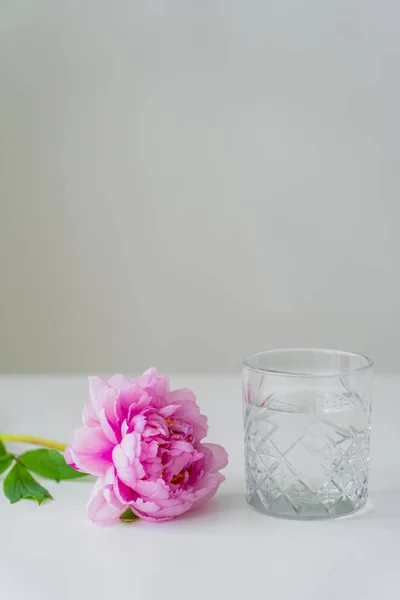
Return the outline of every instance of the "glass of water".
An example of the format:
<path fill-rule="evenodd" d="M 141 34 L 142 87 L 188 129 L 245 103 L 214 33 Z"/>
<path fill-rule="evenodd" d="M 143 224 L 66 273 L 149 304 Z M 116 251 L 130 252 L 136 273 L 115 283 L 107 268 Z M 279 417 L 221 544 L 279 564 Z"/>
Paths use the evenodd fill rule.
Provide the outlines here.
<path fill-rule="evenodd" d="M 246 492 L 247 501 L 250 506 L 269 515 L 291 518 L 326 518 L 349 514 L 362 508 L 366 503 L 368 487 L 371 403 L 372 361 L 363 355 L 333 350 L 311 349 L 281 349 L 254 354 L 244 361 L 243 380 Z"/>

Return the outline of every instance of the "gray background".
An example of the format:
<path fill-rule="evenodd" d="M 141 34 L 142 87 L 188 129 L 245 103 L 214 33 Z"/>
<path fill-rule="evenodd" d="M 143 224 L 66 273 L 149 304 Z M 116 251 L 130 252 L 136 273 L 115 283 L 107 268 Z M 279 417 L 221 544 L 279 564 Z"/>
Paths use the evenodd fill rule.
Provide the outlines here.
<path fill-rule="evenodd" d="M 235 371 L 245 353 L 276 346 L 326 346 L 365 352 L 375 358 L 381 370 L 397 369 L 400 342 L 399 217 L 400 4 L 395 0 L 337 0 L 333 3 L 319 0 L 151 0 L 130 2 L 119 0 L 6 0 L 0 3 L 0 282 L 0 368 L 1 372 L 138 371 L 153 364 L 170 371 Z"/>

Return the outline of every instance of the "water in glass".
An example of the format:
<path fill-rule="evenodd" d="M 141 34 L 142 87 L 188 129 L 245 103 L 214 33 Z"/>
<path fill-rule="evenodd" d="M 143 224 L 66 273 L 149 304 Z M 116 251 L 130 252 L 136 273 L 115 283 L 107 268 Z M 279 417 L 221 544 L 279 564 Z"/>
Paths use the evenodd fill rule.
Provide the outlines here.
<path fill-rule="evenodd" d="M 252 507 L 275 516 L 308 518 L 339 516 L 360 509 L 367 499 L 370 427 L 370 404 L 359 395 L 341 386 L 340 389 L 304 389 L 275 391 L 260 401 L 258 405 L 244 404 L 245 436 L 245 452 L 247 487 L 247 501 Z"/>

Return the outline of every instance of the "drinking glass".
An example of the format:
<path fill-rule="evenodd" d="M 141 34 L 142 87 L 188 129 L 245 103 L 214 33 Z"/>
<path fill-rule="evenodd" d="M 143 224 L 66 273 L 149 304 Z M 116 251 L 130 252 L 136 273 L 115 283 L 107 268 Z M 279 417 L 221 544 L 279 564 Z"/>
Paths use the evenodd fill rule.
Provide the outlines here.
<path fill-rule="evenodd" d="M 244 435 L 246 478 L 246 498 L 250 506 L 269 515 L 292 518 L 326 518 L 349 514 L 362 508 L 366 502 L 368 490 L 371 404 L 373 361 L 362 355 L 342 351 L 318 349 L 281 349 L 254 354 L 243 362 Z"/>

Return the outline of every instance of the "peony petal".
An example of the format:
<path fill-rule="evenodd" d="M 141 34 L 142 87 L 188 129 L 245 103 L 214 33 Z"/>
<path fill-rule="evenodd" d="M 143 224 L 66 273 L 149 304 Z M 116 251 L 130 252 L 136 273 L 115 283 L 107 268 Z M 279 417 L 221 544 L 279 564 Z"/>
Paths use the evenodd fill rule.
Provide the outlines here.
<path fill-rule="evenodd" d="M 190 401 L 197 405 L 196 397 L 193 391 L 189 388 L 182 388 L 169 392 L 167 398 L 168 404 L 181 403 L 181 402 Z"/>
<path fill-rule="evenodd" d="M 119 445 L 114 448 L 113 453 L 113 462 L 115 466 L 117 473 L 118 477 L 123 483 L 129 487 L 133 488 L 136 486 L 137 478 L 136 473 L 127 457 L 124 453 L 121 447 Z"/>
<path fill-rule="evenodd" d="M 120 446 L 125 454 L 129 460 L 133 460 L 135 458 L 139 458 L 141 453 L 141 438 L 139 434 L 135 433 L 130 433 L 125 436 L 121 442 Z"/>
<path fill-rule="evenodd" d="M 167 477 L 171 478 L 174 476 L 179 475 L 192 461 L 192 456 L 186 453 L 176 457 L 166 465 Z"/>
<path fill-rule="evenodd" d="M 182 453 L 183 452 L 191 454 L 194 453 L 194 448 L 192 444 L 184 440 L 175 440 L 170 443 L 170 449 L 169 451 L 171 455 L 178 455 Z"/>
<path fill-rule="evenodd" d="M 110 506 L 105 499 L 103 491 L 103 484 L 104 482 L 101 476 L 97 481 L 93 489 L 87 508 L 87 515 L 90 520 L 100 525 L 104 525 L 111 524 L 117 521 L 124 510 L 124 506 L 122 504 L 118 506 L 118 508 Z"/>
<path fill-rule="evenodd" d="M 100 406 L 101 396 L 103 389 L 109 387 L 108 382 L 102 378 L 97 376 L 91 376 L 88 378 L 89 386 L 89 392 L 92 404 L 96 412 Z"/>
<path fill-rule="evenodd" d="M 65 455 L 68 464 L 74 463 L 80 470 L 95 475 L 103 475 L 112 463 L 112 444 L 105 435 L 101 427 L 79 428 L 73 434 Z"/>
<path fill-rule="evenodd" d="M 104 477 L 104 482 L 103 493 L 108 505 L 115 510 L 121 514 L 126 507 L 126 503 L 121 502 L 117 496 L 115 492 L 115 485 L 117 479 L 115 469 L 114 467 L 110 467 L 107 471 Z"/>
<path fill-rule="evenodd" d="M 154 458 L 157 456 L 158 452 L 158 443 L 155 441 L 151 441 L 147 446 L 148 457 L 150 458 Z"/>
<path fill-rule="evenodd" d="M 193 488 L 186 490 L 183 489 L 180 496 L 182 500 L 191 501 L 196 507 L 210 499 L 216 492 L 219 486 L 226 478 L 220 473 L 211 473 L 197 482 Z"/>
<path fill-rule="evenodd" d="M 157 514 L 157 519 L 168 517 L 169 518 L 173 518 L 182 514 L 186 512 L 192 508 L 193 504 L 190 502 L 181 502 L 183 503 L 168 506 L 160 510 Z"/>
<path fill-rule="evenodd" d="M 124 484 L 132 488 L 135 488 L 137 480 L 145 477 L 146 473 L 139 459 L 141 452 L 141 444 L 140 435 L 135 433 L 130 433 L 125 436 L 120 444 L 115 446 L 113 450 L 112 457 L 118 476 Z"/>
<path fill-rule="evenodd" d="M 97 415 L 99 415 L 100 411 L 104 409 L 107 417 L 111 425 L 116 425 L 117 420 L 116 411 L 116 401 L 118 393 L 116 389 L 109 385 L 109 383 L 100 377 L 94 376 L 89 378 L 89 390 L 92 403 L 93 406 Z"/>
<path fill-rule="evenodd" d="M 143 431 L 147 422 L 147 418 L 142 414 L 138 414 L 131 419 L 130 424 L 130 429 L 135 432 L 140 434 L 144 432 Z"/>
<path fill-rule="evenodd" d="M 158 369 L 155 367 L 150 367 L 150 368 L 145 371 L 144 371 L 143 375 L 138 378 L 138 380 L 143 379 L 147 376 L 148 376 L 151 378 L 158 378 L 160 375 Z"/>
<path fill-rule="evenodd" d="M 172 404 L 170 404 L 163 407 L 159 410 L 159 414 L 166 419 L 167 419 L 171 416 L 177 411 L 178 407 L 179 406 Z"/>
<path fill-rule="evenodd" d="M 108 506 L 115 511 L 118 512 L 118 516 L 122 514 L 126 508 L 119 500 L 116 495 L 113 489 L 112 489 L 105 487 L 103 491 L 104 498 L 107 503 Z"/>
<path fill-rule="evenodd" d="M 71 451 L 71 448 L 68 446 L 64 451 L 64 458 L 67 464 L 73 468 L 78 471 L 81 471 L 78 467 L 75 462 L 75 457 Z"/>
<path fill-rule="evenodd" d="M 88 404 L 83 407 L 82 415 L 83 423 L 85 427 L 93 427 L 98 426 L 101 424 L 100 423 L 95 410 L 92 404 Z"/>
<path fill-rule="evenodd" d="M 137 379 L 141 386 L 146 387 L 151 387 L 156 393 L 159 398 L 165 399 L 169 391 L 169 380 L 167 376 L 160 374 L 156 368 L 151 368 L 146 370 L 142 376 Z"/>
<path fill-rule="evenodd" d="M 225 449 L 221 446 L 217 444 L 209 443 L 203 443 L 199 449 L 199 450 L 204 452 L 205 456 L 207 465 L 206 470 L 208 472 L 214 473 L 227 466 L 228 462 L 228 455 Z"/>
<path fill-rule="evenodd" d="M 115 480 L 114 487 L 114 491 L 119 501 L 124 504 L 129 504 L 134 501 L 137 500 L 138 496 L 136 492 L 131 488 L 123 483 L 117 476 Z"/>
<path fill-rule="evenodd" d="M 117 374 L 108 379 L 108 384 L 117 390 L 129 384 L 129 380 L 126 379 L 124 375 L 120 374 Z"/>
<path fill-rule="evenodd" d="M 114 491 L 119 501 L 124 504 L 128 504 L 136 514 L 138 514 L 138 510 L 142 510 L 146 512 L 153 513 L 158 512 L 160 509 L 159 505 L 153 502 L 146 502 L 141 498 L 139 497 L 137 493 L 127 486 L 120 480 L 117 477 L 114 487 Z"/>
<path fill-rule="evenodd" d="M 207 421 L 207 417 L 201 414 L 198 405 L 196 404 L 194 395 L 192 391 L 187 388 L 168 393 L 168 404 L 172 404 L 177 406 L 177 410 L 173 414 L 173 420 L 180 420 L 193 425 L 194 433 L 197 440 L 203 439 L 207 434 L 208 428 Z"/>
<path fill-rule="evenodd" d="M 116 475 L 115 468 L 114 466 L 110 466 L 106 472 L 103 479 L 103 485 L 106 487 L 112 487 L 115 485 L 116 481 Z"/>
<path fill-rule="evenodd" d="M 226 478 L 220 473 L 212 473 L 207 476 L 201 481 L 201 485 L 196 489 L 194 496 L 194 501 L 193 508 L 198 507 L 213 497 L 217 491 L 219 486 Z"/>
<path fill-rule="evenodd" d="M 148 407 L 152 405 L 155 397 L 155 392 L 149 388 L 149 390 L 144 390 L 137 385 L 135 380 L 130 386 L 121 388 L 118 392 L 116 403 L 116 413 L 120 424 L 125 420 L 127 420 L 129 426 L 131 420 L 134 415 L 138 414 Z"/>
<path fill-rule="evenodd" d="M 161 509 L 154 513 L 147 511 L 143 505 L 143 509 L 135 508 L 135 513 L 143 519 L 149 521 L 154 522 L 158 522 L 167 521 L 172 519 L 188 511 L 193 507 L 193 503 L 189 501 L 187 502 L 183 501 L 178 503 L 173 502 L 169 505 Z"/>
<path fill-rule="evenodd" d="M 107 417 L 105 411 L 105 409 L 103 409 L 99 411 L 98 416 L 101 426 L 106 436 L 113 444 L 117 444 L 119 440 L 117 438 L 116 434 Z"/>
<path fill-rule="evenodd" d="M 140 511 L 136 509 L 132 509 L 135 514 L 140 518 L 143 520 L 150 522 L 157 523 L 169 521 L 173 519 L 175 517 L 169 516 L 171 517 L 158 518 L 155 516 L 150 516 L 146 513 Z"/>
<path fill-rule="evenodd" d="M 156 481 L 150 481 L 144 480 L 138 481 L 135 488 L 138 494 L 154 501 L 157 502 L 158 499 L 165 499 L 169 498 L 170 492 L 169 488 L 165 482 L 161 478 Z"/>
<path fill-rule="evenodd" d="M 123 437 L 127 434 L 129 429 L 128 424 L 126 420 L 124 420 L 121 426 L 121 433 L 122 437 Z"/>
<path fill-rule="evenodd" d="M 118 392 L 113 387 L 109 387 L 104 389 L 101 393 L 100 410 L 104 409 L 107 419 L 112 427 L 117 431 L 117 412 L 116 407 Z"/>
<path fill-rule="evenodd" d="M 159 512 L 160 510 L 158 503 L 152 502 L 147 502 L 140 498 L 139 498 L 135 501 L 130 503 L 130 506 L 135 510 L 136 514 L 143 511 L 143 512 L 147 513 L 152 514 Z"/>
<path fill-rule="evenodd" d="M 153 413 L 148 416 L 146 420 L 147 424 L 144 428 L 142 432 L 144 437 L 151 437 L 159 435 L 169 438 L 170 432 L 167 423 L 163 417 L 156 413 Z"/>

